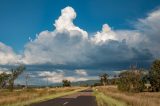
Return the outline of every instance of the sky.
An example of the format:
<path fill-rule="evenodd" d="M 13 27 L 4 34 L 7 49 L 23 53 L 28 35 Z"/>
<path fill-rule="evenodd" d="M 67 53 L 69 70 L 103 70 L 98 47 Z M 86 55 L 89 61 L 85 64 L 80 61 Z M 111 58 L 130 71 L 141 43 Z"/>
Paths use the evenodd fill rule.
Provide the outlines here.
<path fill-rule="evenodd" d="M 7 71 L 12 67 L 14 67 L 20 64 L 25 64 L 27 67 L 27 72 L 32 73 L 31 77 L 38 77 L 51 76 L 50 82 L 59 82 L 63 79 L 68 79 L 72 81 L 76 81 L 94 79 L 101 73 L 107 72 L 111 74 L 115 74 L 122 70 L 128 69 L 131 64 L 135 64 L 139 67 L 144 68 L 148 68 L 154 59 L 160 58 L 160 52 L 159 48 L 160 42 L 160 0 L 93 0 L 26 0 L 0 0 L 0 72 Z"/>

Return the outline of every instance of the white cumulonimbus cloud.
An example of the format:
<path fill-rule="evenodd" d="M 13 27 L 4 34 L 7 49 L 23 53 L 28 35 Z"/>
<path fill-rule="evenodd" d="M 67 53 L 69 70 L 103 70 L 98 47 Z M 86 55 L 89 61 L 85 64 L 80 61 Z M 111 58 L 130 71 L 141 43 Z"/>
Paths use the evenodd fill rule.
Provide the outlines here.
<path fill-rule="evenodd" d="M 107 67 L 107 65 L 119 64 L 123 63 L 124 64 L 130 62 L 148 62 L 152 61 L 154 57 L 159 58 L 160 54 L 159 44 L 160 38 L 159 34 L 160 32 L 160 9 L 156 10 L 151 13 L 149 13 L 147 17 L 143 19 L 139 19 L 135 25 L 135 30 L 112 30 L 108 24 L 103 24 L 102 31 L 98 31 L 95 35 L 90 35 L 85 31 L 77 26 L 74 25 L 73 21 L 76 17 L 76 13 L 72 7 L 67 7 L 61 10 L 61 16 L 54 22 L 55 30 L 51 31 L 43 31 L 34 39 L 26 44 L 23 55 L 21 55 L 21 58 L 14 53 L 10 47 L 3 45 L 5 44 L 0 44 L 0 64 L 7 64 L 20 62 L 31 65 L 34 64 L 43 64 L 60 65 L 80 68 L 99 67 Z"/>
<path fill-rule="evenodd" d="M 54 26 L 55 26 L 57 31 L 59 32 L 63 31 L 62 32 L 65 30 L 72 31 L 77 31 L 83 34 L 81 35 L 85 38 L 89 37 L 88 36 L 87 32 L 81 29 L 73 24 L 73 21 L 76 17 L 76 13 L 73 8 L 69 7 L 64 8 L 66 9 L 62 9 L 61 14 L 61 15 L 58 19 L 57 21 L 56 19 Z M 77 34 L 73 32 L 74 33 L 70 35 L 72 36 L 74 36 Z"/>

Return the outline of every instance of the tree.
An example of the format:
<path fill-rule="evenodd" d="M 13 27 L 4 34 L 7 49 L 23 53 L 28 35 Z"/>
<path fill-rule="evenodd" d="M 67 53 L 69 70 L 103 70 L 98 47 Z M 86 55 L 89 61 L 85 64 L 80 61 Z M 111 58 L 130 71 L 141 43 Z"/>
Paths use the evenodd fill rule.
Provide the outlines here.
<path fill-rule="evenodd" d="M 9 85 L 9 89 L 12 91 L 14 87 L 14 82 L 18 77 L 25 69 L 26 68 L 22 65 L 20 65 L 20 66 L 14 69 L 11 69 L 11 74 L 9 74 L 9 80 L 8 81 Z"/>
<path fill-rule="evenodd" d="M 151 68 L 151 70 L 149 72 L 149 78 L 152 89 L 152 91 L 160 91 L 160 60 L 156 60 L 152 63 Z"/>
<path fill-rule="evenodd" d="M 10 76 L 6 73 L 4 72 L 0 74 L 0 88 L 5 88 L 7 84 L 9 77 Z"/>
<path fill-rule="evenodd" d="M 105 86 L 108 82 L 108 79 L 109 75 L 105 73 L 99 76 L 100 78 L 101 85 Z"/>
<path fill-rule="evenodd" d="M 122 91 L 128 91 L 135 92 L 139 92 L 143 91 L 144 87 L 145 87 L 143 82 L 142 80 L 144 75 L 143 74 L 141 70 L 129 70 L 131 71 L 127 71 L 120 73 L 118 83 L 118 89 Z"/>
<path fill-rule="evenodd" d="M 116 75 L 115 75 L 110 79 L 109 78 L 108 83 L 112 85 L 116 85 L 117 83 L 117 79 L 118 79 Z"/>
<path fill-rule="evenodd" d="M 66 87 L 70 87 L 71 86 L 71 82 L 68 80 L 62 80 L 63 86 Z"/>
<path fill-rule="evenodd" d="M 129 72 L 125 71 L 127 72 L 124 72 L 120 73 L 118 81 L 118 89 L 122 91 L 129 91 L 130 89 L 130 76 Z"/>

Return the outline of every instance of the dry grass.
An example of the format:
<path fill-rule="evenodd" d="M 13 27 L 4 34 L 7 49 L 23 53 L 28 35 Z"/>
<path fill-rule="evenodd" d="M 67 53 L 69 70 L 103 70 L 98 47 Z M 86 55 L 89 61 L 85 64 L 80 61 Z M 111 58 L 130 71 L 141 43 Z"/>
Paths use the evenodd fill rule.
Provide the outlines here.
<path fill-rule="evenodd" d="M 105 86 L 107 87 L 97 87 L 98 91 L 102 92 L 106 95 L 111 97 L 117 100 L 120 100 L 125 102 L 130 106 L 160 106 L 160 92 L 150 92 L 134 93 L 126 93 L 118 91 L 116 86 L 107 86 L 109 87 Z"/>
<path fill-rule="evenodd" d="M 55 95 L 56 97 L 56 95 L 68 92 L 71 92 L 81 88 L 77 87 L 72 87 L 70 88 L 44 88 L 38 89 L 22 90 L 23 89 L 19 90 L 15 90 L 12 92 L 5 90 L 0 90 L 0 106 L 4 106 L 5 105 L 9 106 L 17 103 L 20 104 L 21 102 L 25 102 L 39 98 L 46 97 L 51 95 Z"/>

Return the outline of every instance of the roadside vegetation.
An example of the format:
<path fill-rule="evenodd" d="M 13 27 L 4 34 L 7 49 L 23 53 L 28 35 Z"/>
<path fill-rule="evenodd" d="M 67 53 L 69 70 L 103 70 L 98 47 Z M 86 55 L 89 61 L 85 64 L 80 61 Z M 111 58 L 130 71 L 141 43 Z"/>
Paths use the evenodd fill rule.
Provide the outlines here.
<path fill-rule="evenodd" d="M 117 86 L 108 86 L 102 87 L 103 86 L 99 87 L 96 87 L 97 91 L 95 91 L 96 99 L 97 97 L 98 106 L 159 106 L 160 102 L 160 92 L 143 92 L 139 93 L 127 92 L 122 92 L 117 89 Z"/>
<path fill-rule="evenodd" d="M 99 75 L 99 83 L 96 83 L 92 86 L 94 90 L 94 94 L 96 97 L 97 102 L 98 106 L 159 106 L 160 102 L 160 60 L 155 60 L 152 64 L 149 70 L 140 69 L 133 65 L 127 70 L 122 72 L 117 75 L 113 76 L 109 76 L 109 74 L 105 73 Z M 44 101 L 55 98 L 75 93 L 82 90 L 86 89 L 88 87 L 72 87 L 70 81 L 66 79 L 62 80 L 62 86 L 57 88 L 52 88 L 47 86 L 46 88 L 29 88 L 27 82 L 26 85 L 18 89 L 15 86 L 14 82 L 18 77 L 25 69 L 24 65 L 20 65 L 19 67 L 13 69 L 8 73 L 4 72 L 0 74 L 0 106 L 24 106 L 32 104 L 38 102 Z"/>
<path fill-rule="evenodd" d="M 138 69 L 136 66 L 132 65 L 129 70 L 123 72 L 118 75 L 111 78 L 109 78 L 109 75 L 105 73 L 101 75 L 100 76 L 100 83 L 97 83 L 93 86 L 97 86 L 94 89 L 95 95 L 99 106 L 159 106 L 160 102 L 160 60 L 155 60 L 152 64 L 150 69 L 147 71 L 148 70 Z"/>
<path fill-rule="evenodd" d="M 16 83 L 14 83 L 17 78 L 22 74 L 25 69 L 25 66 L 21 65 L 16 68 L 12 68 L 10 72 L 6 72 L 0 73 L 0 106 L 24 106 L 39 102 L 44 101 L 55 98 L 63 96 L 72 94 L 85 89 L 87 88 L 83 87 L 71 87 L 71 82 L 68 80 L 62 80 L 63 86 L 55 87 L 47 87 L 49 86 L 42 88 L 34 88 L 28 87 L 27 81 L 25 86 L 20 86 L 18 89 L 15 84 Z"/>
<path fill-rule="evenodd" d="M 62 88 L 38 88 L 26 89 L 28 90 L 24 89 L 14 90 L 11 92 L 8 90 L 1 90 L 0 93 L 0 106 L 23 106 L 32 104 L 38 102 L 44 101 L 55 98 L 71 94 L 75 93 L 84 89 L 85 89 L 87 88 L 79 87 L 66 87 Z"/>

